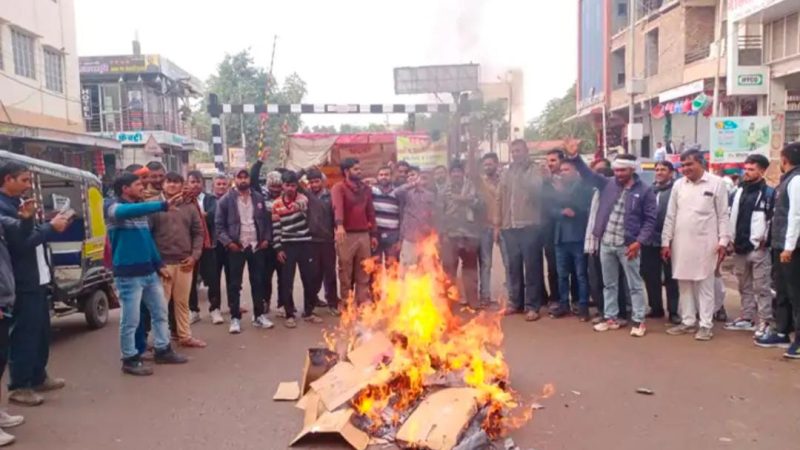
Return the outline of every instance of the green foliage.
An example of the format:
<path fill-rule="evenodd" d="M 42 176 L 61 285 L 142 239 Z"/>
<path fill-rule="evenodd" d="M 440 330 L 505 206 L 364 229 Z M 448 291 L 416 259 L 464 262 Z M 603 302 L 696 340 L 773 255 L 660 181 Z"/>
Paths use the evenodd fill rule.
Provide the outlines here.
<path fill-rule="evenodd" d="M 209 77 L 207 84 L 207 91 L 217 94 L 221 103 L 247 104 L 282 103 L 300 103 L 307 92 L 306 84 L 297 73 L 290 74 L 280 85 L 264 68 L 256 66 L 248 48 L 235 54 L 227 54 L 217 67 L 217 73 Z M 280 153 L 284 146 L 285 135 L 282 130 L 285 122 L 289 133 L 295 132 L 302 126 L 299 114 L 282 115 L 274 114 L 269 116 L 264 136 L 264 145 L 272 148 L 272 156 L 267 166 L 276 167 L 280 160 Z M 243 122 L 244 126 L 247 158 L 251 161 L 256 158 L 259 150 L 260 130 L 260 117 L 255 114 L 245 114 Z M 229 114 L 223 117 L 225 144 L 231 147 L 242 147 L 242 121 L 238 115 Z M 206 113 L 206 118 L 198 117 L 197 123 L 205 126 L 208 122 Z M 201 108 L 204 112 L 206 108 L 205 101 Z"/>
<path fill-rule="evenodd" d="M 528 124 L 525 130 L 525 140 L 556 140 L 568 138 L 573 138 L 582 140 L 581 150 L 590 150 L 595 148 L 595 133 L 590 123 L 586 120 L 579 119 L 565 122 L 566 119 L 576 114 L 576 87 L 574 83 L 564 96 L 550 100 L 542 113 Z"/>

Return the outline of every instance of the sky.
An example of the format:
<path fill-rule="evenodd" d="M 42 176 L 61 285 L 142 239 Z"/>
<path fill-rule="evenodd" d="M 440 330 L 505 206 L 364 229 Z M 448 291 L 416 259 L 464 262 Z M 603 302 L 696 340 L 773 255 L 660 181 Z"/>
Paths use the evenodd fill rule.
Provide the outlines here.
<path fill-rule="evenodd" d="M 472 63 L 481 64 L 484 79 L 492 80 L 512 67 L 524 70 L 525 114 L 527 121 L 536 116 L 551 98 L 563 95 L 575 80 L 577 71 L 577 0 L 234 0 L 216 1 L 180 0 L 75 0 L 78 52 L 81 56 L 131 53 L 131 42 L 138 31 L 143 53 L 161 54 L 202 80 L 207 78 L 226 54 L 250 48 L 258 65 L 269 67 L 274 35 L 278 35 L 273 72 L 280 79 L 296 71 L 309 86 L 305 103 L 413 103 L 416 99 L 394 95 L 393 68 L 403 66 Z M 384 116 L 306 116 L 302 117 L 305 124 L 327 124 L 385 122 Z M 393 123 L 404 121 L 405 117 L 394 116 Z"/>

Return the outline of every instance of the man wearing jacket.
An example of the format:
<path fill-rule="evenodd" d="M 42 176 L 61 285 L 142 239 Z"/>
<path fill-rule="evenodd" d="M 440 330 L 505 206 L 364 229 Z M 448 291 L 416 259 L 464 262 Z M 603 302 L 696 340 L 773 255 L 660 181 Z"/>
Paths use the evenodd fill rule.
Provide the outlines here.
<path fill-rule="evenodd" d="M 229 269 L 227 284 L 228 303 L 231 315 L 230 334 L 237 334 L 241 332 L 241 320 L 240 299 L 244 267 L 246 263 L 248 269 L 253 305 L 253 325 L 257 328 L 270 328 L 274 326 L 265 313 L 264 251 L 267 249 L 272 232 L 271 225 L 264 203 L 264 197 L 251 189 L 249 172 L 242 168 L 236 173 L 235 180 L 236 187 L 218 201 L 215 217 L 215 226 L 218 239 L 227 249 Z"/>
<path fill-rule="evenodd" d="M 309 190 L 307 196 L 309 202 L 308 221 L 311 236 L 312 272 L 315 276 L 312 290 L 318 301 L 320 291 L 324 285 L 326 303 L 333 315 L 339 315 L 336 273 L 336 252 L 334 238 L 334 230 L 335 226 L 332 200 L 330 192 L 325 186 L 325 182 L 322 172 L 316 168 L 312 168 L 305 173 L 309 184 Z"/>
<path fill-rule="evenodd" d="M 36 203 L 30 199 L 23 202 L 19 207 L 18 217 L 12 217 L 0 214 L 0 378 L 5 370 L 7 363 L 9 347 L 9 338 L 15 300 L 15 284 L 11 258 L 5 236 L 9 235 L 17 239 L 27 239 L 30 235 L 34 228 L 33 217 L 36 211 Z M 8 445 L 15 440 L 14 436 L 3 431 L 24 423 L 24 417 L 19 415 L 13 416 L 0 409 L 0 446 Z"/>
<path fill-rule="evenodd" d="M 623 154 L 617 156 L 612 165 L 615 177 L 609 178 L 597 174 L 587 167 L 579 155 L 571 158 L 583 178 L 599 189 L 598 208 L 592 235 L 600 241 L 600 251 L 604 288 L 604 321 L 593 326 L 597 332 L 620 329 L 618 296 L 619 282 L 619 266 L 621 265 L 629 286 L 632 304 L 632 321 L 631 336 L 642 337 L 646 334 L 645 321 L 646 308 L 643 283 L 640 273 L 640 251 L 643 243 L 648 242 L 654 231 L 656 219 L 656 200 L 651 187 L 644 185 L 635 173 L 637 165 L 636 158 L 631 155 Z"/>
<path fill-rule="evenodd" d="M 176 333 L 179 345 L 185 347 L 204 348 L 207 344 L 191 335 L 189 299 L 193 278 L 193 273 L 203 251 L 204 241 L 209 238 L 204 232 L 202 219 L 194 197 L 189 195 L 180 204 L 168 211 L 158 212 L 150 217 L 151 230 L 159 253 L 164 264 L 161 278 L 165 297 L 170 304 L 174 315 Z M 179 173 L 168 172 L 163 185 L 163 192 L 167 198 L 179 196 L 184 188 L 184 179 Z"/>
<path fill-rule="evenodd" d="M 584 240 L 593 193 L 593 188 L 581 180 L 573 161 L 565 160 L 560 163 L 560 177 L 553 180 L 553 195 L 549 210 L 554 229 L 555 260 L 557 265 L 559 302 L 557 307 L 550 311 L 551 318 L 562 318 L 570 313 L 569 299 L 570 291 L 569 285 L 570 275 L 574 274 L 573 282 L 577 284 L 578 317 L 584 322 L 589 320 L 589 309 L 588 305 L 589 289 L 586 257 L 584 253 Z"/>
<path fill-rule="evenodd" d="M 27 238 L 17 237 L 13 231 L 6 236 L 9 252 L 12 260 L 16 298 L 12 314 L 15 321 L 10 333 L 9 366 L 10 372 L 9 401 L 29 406 L 37 406 L 45 400 L 37 393 L 63 388 L 65 384 L 63 379 L 49 377 L 46 368 L 49 356 L 50 320 L 50 305 L 47 296 L 47 286 L 51 280 L 50 270 L 46 256 L 46 247 L 48 238 L 65 230 L 70 225 L 67 216 L 58 213 L 49 223 L 34 228 Z M 9 160 L 0 167 L 0 215 L 17 219 L 20 207 L 25 203 L 21 196 L 32 189 L 32 173 L 23 165 Z"/>
<path fill-rule="evenodd" d="M 501 234 L 506 249 L 509 302 L 505 314 L 516 314 L 526 312 L 526 321 L 535 321 L 540 318 L 539 311 L 542 305 L 543 241 L 542 231 L 543 195 L 543 186 L 540 168 L 531 162 L 527 143 L 519 138 L 511 143 L 512 165 L 501 175 L 498 186 L 497 203 L 493 220 L 495 241 L 500 241 Z"/>
<path fill-rule="evenodd" d="M 265 188 L 261 187 L 261 172 L 264 162 L 268 159 L 271 152 L 269 148 L 261 152 L 260 158 L 253 165 L 250 170 L 251 185 L 251 189 L 264 197 L 264 203 L 266 210 L 267 218 L 271 217 L 273 203 L 280 198 L 282 191 L 282 179 L 280 171 L 272 171 L 267 173 L 265 181 Z M 271 242 L 264 251 L 265 276 L 263 277 L 265 284 L 264 290 L 265 306 L 265 312 L 269 313 L 271 306 L 271 301 L 273 290 L 273 278 L 277 278 L 277 290 L 280 291 L 282 282 L 280 274 L 282 269 L 282 265 L 277 259 L 277 254 Z M 279 317 L 285 317 L 285 309 L 278 293 L 276 315 Z"/>
<path fill-rule="evenodd" d="M 157 364 L 182 364 L 188 361 L 185 357 L 174 352 L 170 346 L 166 301 L 159 275 L 169 276 L 163 269 L 163 264 L 152 236 L 147 216 L 170 209 L 180 200 L 180 195 L 166 201 L 141 202 L 145 196 L 143 183 L 134 173 L 124 173 L 115 179 L 114 186 L 115 200 L 107 206 L 105 213 L 112 253 L 114 276 L 121 303 L 120 332 L 120 344 L 122 356 L 122 371 L 127 374 L 142 376 L 152 375 L 152 368 L 144 365 L 134 339 L 139 325 L 142 302 L 147 305 L 154 334 L 154 359 Z"/>
<path fill-rule="evenodd" d="M 681 321 L 678 311 L 679 291 L 677 282 L 672 276 L 671 262 L 661 259 L 661 236 L 674 180 L 674 166 L 668 161 L 658 161 L 655 166 L 655 183 L 653 187 L 656 196 L 657 216 L 654 232 L 650 240 L 642 246 L 641 272 L 646 288 L 650 310 L 647 318 L 665 318 L 665 313 L 663 304 L 662 283 L 662 273 L 667 296 L 667 309 L 669 321 L 676 326 Z"/>
<path fill-rule="evenodd" d="M 769 251 L 769 228 L 773 211 L 775 191 L 765 183 L 764 174 L 769 166 L 769 161 L 764 155 L 754 154 L 747 157 L 744 164 L 743 181 L 736 190 L 731 201 L 730 227 L 734 235 L 733 241 L 729 248 L 733 250 L 734 272 L 737 277 L 742 309 L 740 316 L 724 326 L 726 330 L 755 331 L 755 338 L 762 337 L 773 320 L 772 311 L 771 278 L 772 267 Z"/>
<path fill-rule="evenodd" d="M 217 260 L 217 241 L 215 232 L 214 217 L 218 198 L 214 195 L 206 193 L 203 189 L 204 181 L 202 173 L 198 171 L 190 171 L 187 176 L 185 200 L 193 200 L 196 209 L 202 218 L 203 236 L 203 247 L 201 256 L 193 271 L 193 275 L 189 302 L 190 312 L 190 323 L 194 323 L 200 320 L 199 310 L 198 285 L 199 279 L 202 279 L 208 290 L 209 311 L 213 324 L 220 324 L 224 322 L 220 309 L 221 304 L 220 277 Z M 227 181 L 223 176 L 222 180 L 227 183 Z"/>

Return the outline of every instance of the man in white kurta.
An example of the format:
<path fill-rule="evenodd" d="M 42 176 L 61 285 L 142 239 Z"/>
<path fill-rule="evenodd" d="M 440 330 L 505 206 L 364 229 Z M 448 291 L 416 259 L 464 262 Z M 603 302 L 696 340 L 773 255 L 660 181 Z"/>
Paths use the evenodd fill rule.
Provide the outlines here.
<path fill-rule="evenodd" d="M 680 335 L 695 332 L 696 340 L 710 340 L 712 336 L 714 305 L 714 273 L 718 263 L 723 256 L 731 237 L 729 228 L 728 193 L 725 183 L 721 178 L 704 170 L 702 152 L 691 150 L 682 154 L 681 161 L 684 177 L 675 182 L 666 215 L 662 236 L 662 257 L 671 258 L 674 278 L 679 281 L 680 297 L 679 305 L 682 324 L 667 330 L 670 335 Z M 697 314 L 699 309 L 700 327 L 697 331 Z"/>

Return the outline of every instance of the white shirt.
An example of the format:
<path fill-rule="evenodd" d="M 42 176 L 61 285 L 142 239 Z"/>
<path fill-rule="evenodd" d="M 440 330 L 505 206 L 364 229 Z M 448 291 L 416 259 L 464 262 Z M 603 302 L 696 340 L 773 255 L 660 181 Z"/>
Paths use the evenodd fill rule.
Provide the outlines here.
<path fill-rule="evenodd" d="M 786 235 L 784 246 L 784 250 L 789 251 L 794 251 L 800 234 L 800 177 L 793 177 L 790 181 L 787 187 L 787 193 L 789 201 L 789 206 Z"/>

